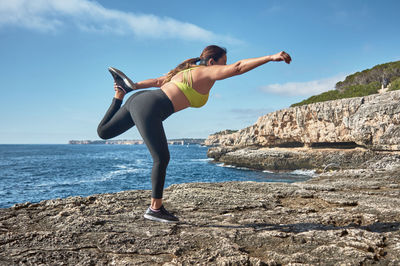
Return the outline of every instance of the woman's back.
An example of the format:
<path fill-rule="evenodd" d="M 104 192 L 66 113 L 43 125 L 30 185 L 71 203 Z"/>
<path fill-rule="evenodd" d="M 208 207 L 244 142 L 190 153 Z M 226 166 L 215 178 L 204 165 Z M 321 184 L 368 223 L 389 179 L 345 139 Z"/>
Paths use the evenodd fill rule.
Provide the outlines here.
<path fill-rule="evenodd" d="M 208 94 L 213 85 L 214 85 L 215 81 L 213 81 L 208 77 L 204 71 L 205 66 L 200 66 L 194 65 L 189 68 L 182 71 L 176 74 L 171 80 L 174 84 L 179 83 L 186 83 L 190 86 L 196 91 L 201 94 Z"/>

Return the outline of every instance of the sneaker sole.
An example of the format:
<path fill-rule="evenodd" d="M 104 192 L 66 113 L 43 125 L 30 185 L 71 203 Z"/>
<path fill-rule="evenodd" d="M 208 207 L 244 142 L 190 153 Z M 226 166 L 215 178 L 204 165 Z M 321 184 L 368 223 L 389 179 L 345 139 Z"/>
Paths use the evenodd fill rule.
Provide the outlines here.
<path fill-rule="evenodd" d="M 122 79 L 126 86 L 132 90 L 134 89 L 132 85 L 133 83 L 124 73 L 117 69 L 112 67 L 110 67 L 108 68 L 110 72 L 112 72 L 117 75 Z"/>
<path fill-rule="evenodd" d="M 145 214 L 144 217 L 145 218 L 149 220 L 161 222 L 170 223 L 177 223 L 180 221 L 175 221 L 167 220 L 159 218 L 154 217 L 150 215 Z"/>

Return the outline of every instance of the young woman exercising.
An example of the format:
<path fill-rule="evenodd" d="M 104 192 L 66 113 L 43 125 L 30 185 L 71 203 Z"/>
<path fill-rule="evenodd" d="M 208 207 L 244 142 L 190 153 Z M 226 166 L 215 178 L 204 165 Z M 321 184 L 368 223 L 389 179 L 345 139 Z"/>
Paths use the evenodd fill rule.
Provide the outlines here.
<path fill-rule="evenodd" d="M 145 213 L 144 217 L 151 220 L 166 222 L 175 222 L 179 219 L 167 211 L 162 204 L 162 199 L 167 166 L 170 159 L 168 146 L 162 122 L 172 114 L 189 107 L 201 107 L 207 103 L 210 90 L 216 81 L 242 74 L 271 61 L 284 61 L 289 64 L 292 58 L 285 52 L 249 59 L 244 59 L 232 64 L 227 65 L 227 53 L 225 49 L 215 45 L 210 45 L 204 49 L 200 57 L 189 59 L 183 62 L 165 76 L 146 80 L 135 83 L 119 70 L 114 68 L 108 68 L 114 79 L 115 95 L 109 108 L 98 127 L 98 135 L 103 139 L 109 139 L 119 135 L 136 125 L 137 128 L 149 150 L 153 159 L 153 166 L 151 175 L 152 187 L 151 205 Z M 122 101 L 126 93 L 134 90 L 156 87 L 161 89 L 139 91 L 129 97 L 121 108 Z"/>

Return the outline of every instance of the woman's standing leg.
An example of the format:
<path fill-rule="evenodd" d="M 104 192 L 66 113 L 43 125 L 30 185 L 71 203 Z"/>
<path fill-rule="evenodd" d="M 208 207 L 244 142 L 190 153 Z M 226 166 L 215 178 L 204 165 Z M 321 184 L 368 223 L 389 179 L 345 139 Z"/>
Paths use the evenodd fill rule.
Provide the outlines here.
<path fill-rule="evenodd" d="M 153 165 L 151 174 L 152 186 L 152 199 L 162 199 L 166 173 L 167 167 L 169 163 L 170 159 L 170 155 L 168 145 L 163 126 L 161 119 L 137 120 L 135 119 L 138 130 L 142 136 L 144 141 L 146 145 L 149 150 L 153 160 Z M 157 209 L 162 206 L 152 205 L 153 208 Z"/>
<path fill-rule="evenodd" d="M 151 175 L 152 185 L 152 204 L 150 209 L 146 212 L 145 217 L 154 220 L 167 222 L 178 221 L 176 217 L 166 211 L 162 204 L 163 191 L 164 187 L 166 172 L 170 157 L 167 140 L 163 126 L 163 120 L 171 114 L 173 113 L 173 108 L 171 103 L 168 104 L 162 103 L 166 96 L 160 89 L 155 91 L 148 91 L 147 93 L 137 97 L 128 103 L 126 108 L 130 111 L 136 126 L 152 156 L 153 160 L 153 166 Z M 170 101 L 167 97 L 166 101 Z"/>
<path fill-rule="evenodd" d="M 167 167 L 170 159 L 170 155 L 167 141 L 161 119 L 155 119 L 151 121 L 139 121 L 135 120 L 137 124 L 136 125 L 153 158 L 153 166 L 151 175 L 152 185 L 151 205 L 147 210 L 144 216 L 146 218 L 152 220 L 164 222 L 177 222 L 179 219 L 167 211 L 164 207 L 162 203 L 163 192 Z"/>

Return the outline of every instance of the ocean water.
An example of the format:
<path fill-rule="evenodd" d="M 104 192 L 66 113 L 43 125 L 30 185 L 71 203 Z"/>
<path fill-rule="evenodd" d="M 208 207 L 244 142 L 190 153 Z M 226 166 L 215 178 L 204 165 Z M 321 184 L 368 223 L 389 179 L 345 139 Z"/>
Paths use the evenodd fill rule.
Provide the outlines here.
<path fill-rule="evenodd" d="M 151 189 L 150 175 L 152 166 L 151 157 L 145 145 L 67 145 L 0 145 L 0 208 L 7 208 L 17 203 L 30 202 L 37 202 L 48 199 L 61 198 L 72 196 L 86 196 L 101 193 L 110 193 L 126 190 Z M 286 182 L 290 183 L 309 179 L 312 173 L 298 171 L 283 173 L 275 173 L 267 171 L 257 171 L 214 163 L 206 157 L 207 147 L 195 145 L 186 146 L 170 145 L 171 160 L 167 170 L 165 187 L 178 183 L 206 182 L 243 181 L 274 182 Z"/>

